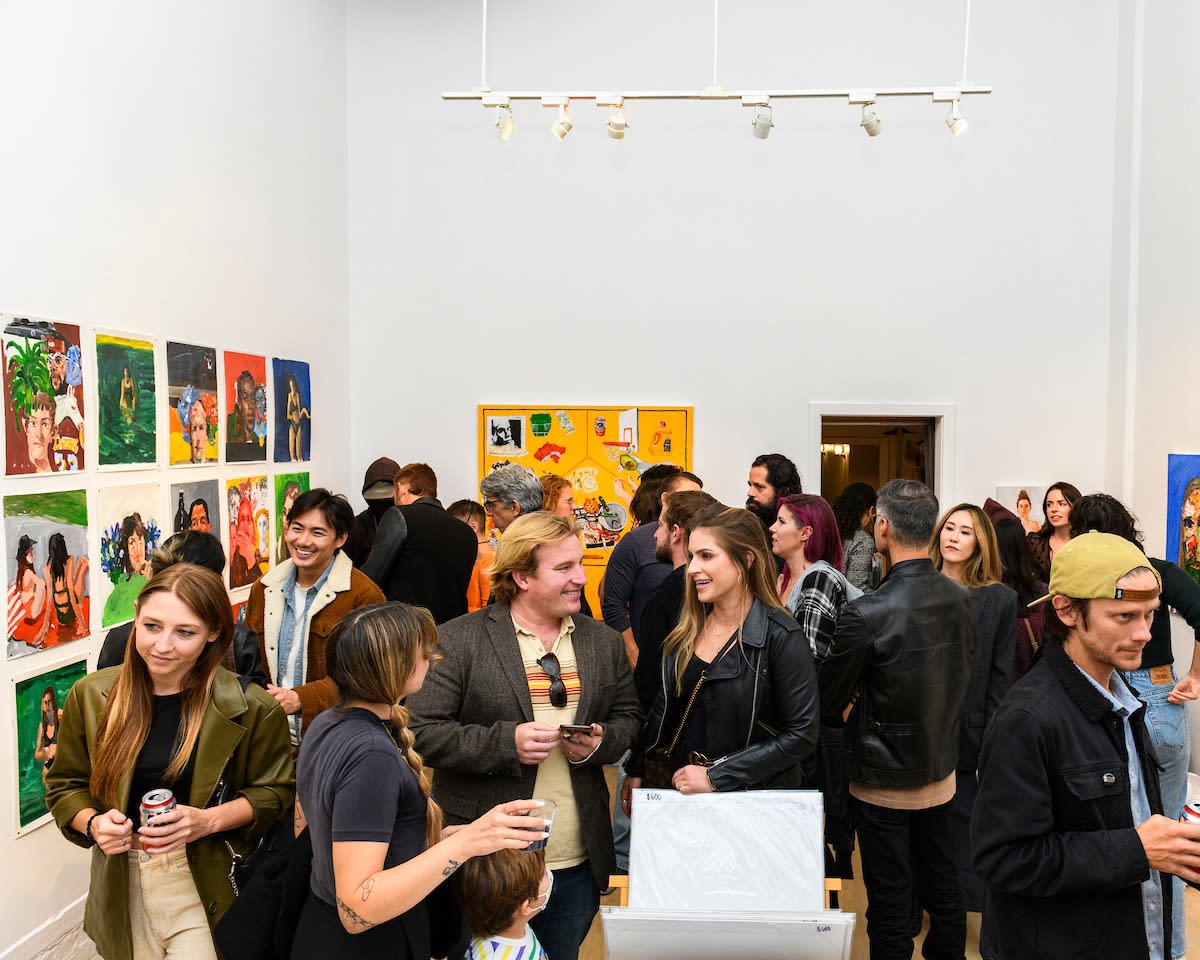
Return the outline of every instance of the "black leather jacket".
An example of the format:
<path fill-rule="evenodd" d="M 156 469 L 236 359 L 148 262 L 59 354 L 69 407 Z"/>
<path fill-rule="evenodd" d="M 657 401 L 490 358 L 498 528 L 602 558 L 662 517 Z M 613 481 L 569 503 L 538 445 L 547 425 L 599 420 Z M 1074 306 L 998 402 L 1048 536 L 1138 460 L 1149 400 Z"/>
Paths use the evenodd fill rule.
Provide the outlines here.
<path fill-rule="evenodd" d="M 815 674 L 809 646 L 797 624 L 785 610 L 769 607 L 756 599 L 743 624 L 741 651 L 736 646 L 714 665 L 701 692 L 707 725 L 706 754 L 714 760 L 708 773 L 717 792 L 753 788 L 799 788 L 801 764 L 815 749 L 818 733 L 818 710 Z M 675 656 L 667 653 L 662 659 L 661 686 L 645 728 L 626 765 L 627 775 L 640 777 L 644 755 L 674 732 L 663 730 L 664 719 L 676 697 Z"/>
<path fill-rule="evenodd" d="M 269 679 L 262 668 L 258 636 L 242 624 L 235 624 L 233 640 L 227 655 L 225 665 L 233 672 L 265 689 Z M 96 670 L 123 664 L 133 623 L 129 622 L 112 628 L 107 634 L 98 657 Z"/>
<path fill-rule="evenodd" d="M 876 590 L 844 606 L 828 656 L 818 674 L 822 719 L 836 726 L 856 689 L 860 697 L 846 725 L 850 755 L 849 774 L 852 781 L 885 788 L 913 789 L 943 780 L 955 770 L 959 756 L 960 725 L 977 636 L 968 590 L 940 574 L 927 558 L 897 562 Z"/>

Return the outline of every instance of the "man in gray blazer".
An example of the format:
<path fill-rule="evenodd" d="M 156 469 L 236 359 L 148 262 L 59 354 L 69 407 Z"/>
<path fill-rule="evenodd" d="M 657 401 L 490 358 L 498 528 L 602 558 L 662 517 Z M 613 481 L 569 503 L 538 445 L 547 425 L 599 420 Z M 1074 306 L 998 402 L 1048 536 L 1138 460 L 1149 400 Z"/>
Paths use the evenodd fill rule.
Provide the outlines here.
<path fill-rule="evenodd" d="M 579 532 L 568 519 L 540 511 L 517 517 L 506 529 L 496 553 L 491 590 L 495 601 L 490 607 L 439 626 L 439 653 L 445 658 L 432 666 L 422 690 L 409 698 L 410 726 L 425 762 L 435 769 L 434 794 L 450 824 L 469 822 L 504 800 L 535 797 L 558 805 L 545 855 L 553 874 L 553 890 L 545 911 L 530 923 L 547 953 L 555 960 L 575 960 L 599 905 L 600 892 L 615 868 L 609 795 L 602 765 L 616 762 L 639 734 L 643 718 L 620 635 L 589 617 L 576 618 L 585 581 Z"/>

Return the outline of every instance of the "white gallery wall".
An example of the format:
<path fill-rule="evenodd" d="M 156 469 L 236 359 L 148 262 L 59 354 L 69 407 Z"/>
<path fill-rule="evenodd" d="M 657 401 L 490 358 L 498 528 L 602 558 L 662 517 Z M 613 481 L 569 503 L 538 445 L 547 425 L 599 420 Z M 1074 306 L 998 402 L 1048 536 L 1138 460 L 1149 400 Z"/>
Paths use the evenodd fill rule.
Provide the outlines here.
<path fill-rule="evenodd" d="M 147 2 L 0 3 L 0 116 L 4 117 L 0 170 L 0 311 L 82 325 L 87 378 L 94 376 L 90 330 L 97 327 L 310 361 L 315 412 L 311 480 L 346 489 L 353 473 L 345 424 L 349 349 L 346 338 L 346 182 L 344 5 L 323 0 L 218 0 L 201 6 Z M 52 824 L 15 839 L 12 677 L 71 657 L 69 646 L 0 664 L 0 784 L 0 862 L 21 882 L 0 898 L 0 952 L 29 957 L 44 941 L 27 935 L 79 900 L 87 889 L 89 853 L 67 844 Z M 48 478 L 0 479 L 4 494 L 132 481 L 165 483 L 255 472 L 222 467 Z M 93 663 L 101 637 L 77 641 Z M 92 596 L 96 597 L 99 568 L 93 565 Z M 51 956 L 73 956 L 60 946 Z"/>

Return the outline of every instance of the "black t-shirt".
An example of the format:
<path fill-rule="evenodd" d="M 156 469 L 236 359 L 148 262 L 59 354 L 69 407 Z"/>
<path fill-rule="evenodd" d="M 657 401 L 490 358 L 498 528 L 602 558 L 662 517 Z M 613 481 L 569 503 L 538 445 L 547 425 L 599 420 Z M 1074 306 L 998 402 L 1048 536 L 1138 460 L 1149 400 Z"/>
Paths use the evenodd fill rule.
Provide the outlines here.
<path fill-rule="evenodd" d="M 181 694 L 176 694 L 153 697 L 152 716 L 150 731 L 136 761 L 125 813 L 136 824 L 140 823 L 139 809 L 141 798 L 152 789 L 166 788 L 173 791 L 177 803 L 188 804 L 195 766 L 196 746 L 179 778 L 173 783 L 166 782 L 164 774 L 176 752 L 181 734 Z"/>
<path fill-rule="evenodd" d="M 683 675 L 680 695 L 674 696 L 674 676 L 669 678 L 671 697 L 663 726 L 663 738 L 659 745 L 663 749 L 670 747 L 686 708 L 702 672 L 712 665 L 693 655 L 688 662 Z M 707 720 L 702 687 L 689 713 L 681 735 L 672 756 L 677 761 L 686 762 L 687 754 L 693 750 L 707 754 Z"/>
<path fill-rule="evenodd" d="M 428 802 L 421 792 L 417 777 L 398 748 L 391 725 L 366 709 L 356 708 L 334 708 L 317 715 L 306 733 L 299 754 L 297 777 L 298 794 L 308 823 L 313 847 L 311 889 L 316 896 L 330 906 L 337 902 L 332 862 L 332 842 L 386 842 L 385 870 L 415 857 L 426 849 L 426 814 Z"/>
<path fill-rule="evenodd" d="M 662 688 L 661 675 L 662 650 L 665 639 L 678 623 L 684 600 L 686 563 L 672 570 L 649 596 L 645 604 L 637 633 L 638 660 L 634 670 L 634 682 L 638 697 L 644 709 L 649 711 Z"/>

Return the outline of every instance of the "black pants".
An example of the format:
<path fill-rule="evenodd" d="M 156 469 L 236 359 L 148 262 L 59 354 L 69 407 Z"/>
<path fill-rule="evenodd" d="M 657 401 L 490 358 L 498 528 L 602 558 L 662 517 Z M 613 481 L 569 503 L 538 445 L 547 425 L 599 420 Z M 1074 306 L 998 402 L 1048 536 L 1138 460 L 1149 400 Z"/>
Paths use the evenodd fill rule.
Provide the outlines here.
<path fill-rule="evenodd" d="M 952 850 L 952 802 L 925 810 L 907 811 L 880 807 L 851 798 L 851 809 L 857 833 L 868 900 L 866 915 L 871 960 L 911 960 L 913 949 L 911 922 L 914 893 L 931 916 L 931 926 L 921 951 L 926 960 L 964 960 L 966 931 L 965 912 Z"/>
<path fill-rule="evenodd" d="M 415 947 L 406 924 L 429 924 L 423 907 L 418 916 L 405 915 L 380 924 L 359 934 L 352 935 L 345 930 L 338 915 L 336 908 L 310 893 L 301 914 L 292 949 L 291 960 L 412 960 L 418 956 L 422 960 L 429 955 L 428 931 L 417 929 L 417 941 L 424 941 Z"/>

